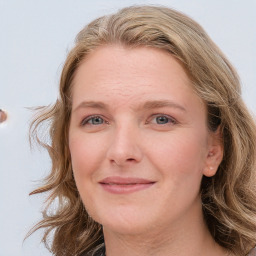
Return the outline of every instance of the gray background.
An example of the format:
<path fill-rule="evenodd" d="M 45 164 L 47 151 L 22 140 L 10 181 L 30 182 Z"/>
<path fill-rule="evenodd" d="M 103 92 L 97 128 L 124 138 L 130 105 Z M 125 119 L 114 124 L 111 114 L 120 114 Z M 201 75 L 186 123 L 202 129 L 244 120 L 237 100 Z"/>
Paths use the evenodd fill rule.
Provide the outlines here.
<path fill-rule="evenodd" d="M 0 0 L 0 108 L 5 109 L 9 114 L 7 122 L 0 125 L 0 256 L 31 256 L 50 255 L 40 243 L 41 231 L 36 233 L 23 243 L 23 239 L 29 228 L 39 220 L 44 196 L 38 196 L 29 197 L 28 193 L 39 185 L 38 180 L 46 174 L 50 166 L 49 159 L 45 151 L 34 150 L 30 152 L 28 141 L 28 126 L 33 113 L 26 108 L 53 103 L 56 97 L 60 72 L 68 50 L 72 47 L 75 36 L 85 24 L 100 15 L 111 13 L 122 7 L 134 4 L 157 4 L 166 5 L 186 13 L 200 23 L 224 52 L 237 69 L 243 85 L 243 96 L 252 112 L 256 113 L 256 49 L 256 24 L 255 19 L 256 1 L 250 0 L 217 0 L 213 1 L 197 0 L 160 0 L 156 1 L 116 0 L 105 1 L 95 0 L 91 1 L 81 0 L 43 0 Z"/>

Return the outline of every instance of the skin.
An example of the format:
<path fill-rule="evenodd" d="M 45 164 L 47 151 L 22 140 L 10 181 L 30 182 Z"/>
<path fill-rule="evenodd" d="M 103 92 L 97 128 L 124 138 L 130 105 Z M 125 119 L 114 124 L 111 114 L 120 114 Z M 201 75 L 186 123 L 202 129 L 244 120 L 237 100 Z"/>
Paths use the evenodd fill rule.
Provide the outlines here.
<path fill-rule="evenodd" d="M 193 91 L 190 80 L 179 62 L 171 55 L 158 49 L 142 47 L 131 49 L 118 45 L 109 45 L 98 48 L 85 59 L 77 70 L 73 83 L 72 94 L 72 110 L 69 134 L 69 144 L 75 181 L 84 204 L 88 212 L 95 220 L 103 225 L 107 256 L 152 255 L 198 256 L 203 255 L 226 255 L 223 249 L 214 242 L 203 220 L 200 196 L 200 183 L 203 175 L 210 176 L 214 175 L 222 159 L 223 150 L 220 142 L 218 130 L 215 134 L 207 129 L 206 105 Z M 127 192 L 127 186 L 123 186 L 126 192 L 122 194 L 122 185 L 118 193 L 106 190 L 101 181 L 112 176 L 120 178 L 138 178 L 150 181 L 151 185 L 135 191 Z M 117 184 L 109 184 L 113 187 Z"/>

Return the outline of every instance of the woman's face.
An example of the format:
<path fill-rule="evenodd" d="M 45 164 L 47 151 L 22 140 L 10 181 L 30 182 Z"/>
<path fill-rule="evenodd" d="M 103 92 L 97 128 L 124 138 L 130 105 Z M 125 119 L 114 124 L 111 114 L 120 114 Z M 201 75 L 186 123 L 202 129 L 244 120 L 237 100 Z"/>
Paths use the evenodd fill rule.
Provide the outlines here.
<path fill-rule="evenodd" d="M 121 46 L 105 46 L 99 48 L 88 56 L 78 69 L 74 79 L 72 101 L 72 111 L 69 135 L 69 144 L 75 181 L 84 204 L 89 214 L 107 230 L 114 232 L 126 234 L 142 233 L 154 229 L 160 229 L 179 226 L 202 218 L 199 192 L 202 175 L 213 175 L 217 167 L 211 168 L 211 159 L 215 153 L 215 143 L 207 128 L 207 121 L 206 108 L 201 99 L 194 93 L 189 79 L 182 67 L 176 59 L 167 53 L 157 49 L 143 47 L 132 49 L 128 49 Z"/>

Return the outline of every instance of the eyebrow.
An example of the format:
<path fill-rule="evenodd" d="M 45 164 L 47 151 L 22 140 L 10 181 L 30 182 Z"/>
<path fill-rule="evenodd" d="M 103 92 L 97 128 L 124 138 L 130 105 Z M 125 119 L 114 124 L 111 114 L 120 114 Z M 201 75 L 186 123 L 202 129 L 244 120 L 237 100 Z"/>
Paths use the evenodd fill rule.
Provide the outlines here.
<path fill-rule="evenodd" d="M 159 108 L 168 107 L 175 108 L 181 110 L 185 112 L 187 111 L 183 106 L 175 102 L 168 100 L 151 100 L 153 101 L 149 101 L 145 102 L 143 106 L 141 107 L 145 109 L 150 109 Z"/>
<path fill-rule="evenodd" d="M 169 107 L 178 109 L 184 112 L 188 111 L 181 105 L 175 102 L 168 100 L 149 100 L 151 101 L 147 101 L 138 108 L 139 109 L 146 109 L 148 110 L 158 108 Z M 81 108 L 87 108 L 104 109 L 108 109 L 108 105 L 102 102 L 94 101 L 84 101 L 81 103 L 73 110 L 74 112 Z"/>
<path fill-rule="evenodd" d="M 92 101 L 84 101 L 81 103 L 73 110 L 74 112 L 81 108 L 93 108 L 102 109 L 106 109 L 108 108 L 106 104 L 102 102 Z"/>

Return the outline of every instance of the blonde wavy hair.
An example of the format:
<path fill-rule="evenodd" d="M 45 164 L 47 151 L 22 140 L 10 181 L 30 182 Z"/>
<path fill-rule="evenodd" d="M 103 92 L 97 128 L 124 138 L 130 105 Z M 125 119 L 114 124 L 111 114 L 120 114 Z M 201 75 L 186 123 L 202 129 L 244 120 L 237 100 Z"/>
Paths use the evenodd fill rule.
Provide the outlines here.
<path fill-rule="evenodd" d="M 98 249 L 104 242 L 102 227 L 89 216 L 84 207 L 78 192 L 73 176 L 68 141 L 68 135 L 72 103 L 72 81 L 81 62 L 94 50 L 99 46 L 111 44 L 119 44 L 131 48 L 140 46 L 158 48 L 171 54 L 181 61 L 191 80 L 195 91 L 204 101 L 208 108 L 208 125 L 210 130 L 215 131 L 219 126 L 221 131 L 224 149 L 224 157 L 215 176 L 210 178 L 203 177 L 201 188 L 202 203 L 205 220 L 212 236 L 217 243 L 235 255 L 240 256 L 245 255 L 256 245 L 256 181 L 255 177 L 256 165 L 256 131 L 255 122 L 246 107 L 241 97 L 241 92 L 239 80 L 237 73 L 220 50 L 197 23 L 185 15 L 169 8 L 156 6 L 134 6 L 123 9 L 112 15 L 100 17 L 89 24 L 78 34 L 74 47 L 68 55 L 64 65 L 60 81 L 59 98 L 54 105 L 41 108 L 31 125 L 30 136 L 48 150 L 52 163 L 52 168 L 49 176 L 45 178 L 43 185 L 30 194 L 49 192 L 49 196 L 43 214 L 43 218 L 33 229 L 31 233 L 40 228 L 44 228 L 45 232 L 42 240 L 53 254 L 58 256 L 85 255 Z M 44 141 L 40 136 L 40 130 L 46 122 L 49 129 L 50 141 Z"/>

